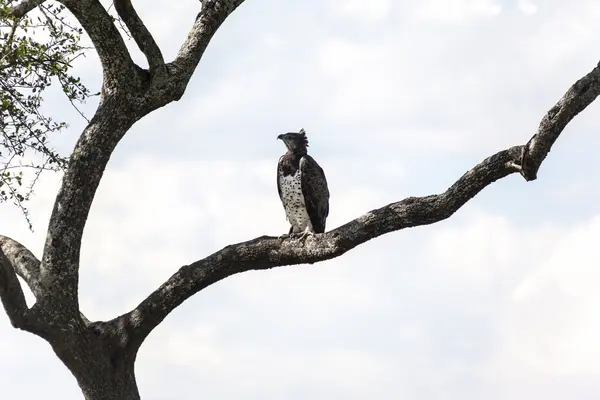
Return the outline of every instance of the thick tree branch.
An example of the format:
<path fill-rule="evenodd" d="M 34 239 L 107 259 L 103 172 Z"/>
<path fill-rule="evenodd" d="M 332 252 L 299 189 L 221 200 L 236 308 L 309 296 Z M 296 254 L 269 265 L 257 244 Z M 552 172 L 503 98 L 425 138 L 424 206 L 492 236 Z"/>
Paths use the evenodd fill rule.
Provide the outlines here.
<path fill-rule="evenodd" d="M 146 57 L 151 72 L 164 68 L 164 59 L 160 49 L 150 32 L 139 17 L 130 0 L 114 0 L 115 8 L 118 14 L 125 24 L 140 49 Z"/>
<path fill-rule="evenodd" d="M 0 299 L 12 325 L 16 328 L 21 328 L 26 325 L 27 313 L 28 309 L 23 291 L 11 264 L 2 251 L 0 251 Z"/>
<path fill-rule="evenodd" d="M 103 91 L 109 91 L 114 90 L 120 86 L 125 82 L 131 83 L 136 77 L 136 66 L 132 59 L 121 35 L 113 22 L 111 17 L 106 10 L 98 0 L 57 0 L 65 5 L 68 9 L 77 19 L 91 39 L 100 59 L 103 70 L 104 80 Z"/>
<path fill-rule="evenodd" d="M 185 41 L 182 45 L 174 61 L 169 65 L 172 76 L 178 89 L 179 97 L 182 95 L 213 35 L 225 20 L 245 0 L 206 0 L 202 2 L 202 8 Z"/>
<path fill-rule="evenodd" d="M 15 271 L 27 284 L 36 298 L 41 298 L 44 294 L 44 290 L 40 280 L 40 261 L 24 246 L 18 242 L 8 237 L 0 235 L 0 251 Z"/>
<path fill-rule="evenodd" d="M 592 71 L 572 85 L 562 98 L 548 112 L 541 121 L 537 132 L 526 145 L 520 162 L 522 175 L 527 181 L 536 180 L 539 168 L 549 152 L 552 146 L 568 123 L 577 115 L 596 99 L 599 94 L 600 84 L 600 63 Z"/>
<path fill-rule="evenodd" d="M 34 292 L 40 293 L 41 290 L 35 277 L 39 270 L 39 262 L 35 258 L 27 249 L 17 242 L 4 236 L 0 236 L 0 299 L 8 317 L 13 327 L 27 331 L 44 337 L 45 332 L 44 325 L 38 318 L 38 315 L 33 308 L 30 309 L 27 305 L 25 296 L 20 283 L 17 277 L 17 274 L 21 275 Z"/>
<path fill-rule="evenodd" d="M 499 152 L 483 161 L 465 174 L 443 193 L 422 197 L 411 197 L 372 211 L 330 232 L 307 238 L 303 246 L 291 240 L 264 236 L 249 241 L 228 246 L 204 259 L 182 267 L 159 288 L 138 305 L 134 310 L 115 319 L 113 323 L 125 331 L 131 347 L 137 350 L 149 333 L 173 310 L 191 296 L 210 285 L 231 275 L 250 270 L 259 270 L 288 265 L 317 262 L 338 257 L 357 246 L 384 234 L 411 227 L 435 223 L 448 218 L 488 185 L 515 172 L 522 172 L 521 162 L 525 153 L 528 168 L 524 175 L 528 180 L 531 176 L 529 171 L 537 171 L 553 143 L 569 121 L 592 102 L 600 93 L 600 69 L 597 65 L 591 72 L 574 84 L 544 118 L 537 132 L 526 145 L 513 147 Z"/>
<path fill-rule="evenodd" d="M 71 318 L 79 314 L 77 290 L 78 290 L 79 260 L 82 235 L 94 196 L 112 152 L 120 140 L 137 119 L 137 111 L 134 104 L 129 103 L 127 98 L 105 96 L 95 114 L 77 142 L 70 158 L 68 168 L 63 176 L 62 183 L 56 198 L 50 220 L 42 260 L 40 277 L 44 285 L 53 291 L 49 301 L 57 302 L 64 311 L 69 310 Z"/>
<path fill-rule="evenodd" d="M 19 18 L 24 16 L 38 6 L 47 0 L 24 0 L 17 5 L 11 8 L 10 11 L 11 15 L 16 18 Z"/>
<path fill-rule="evenodd" d="M 14 301 L 12 307 L 21 310 L 22 306 L 20 299 L 22 291 L 19 281 L 14 282 L 12 276 L 18 275 L 26 282 L 36 299 L 40 299 L 49 293 L 43 286 L 40 277 L 40 261 L 24 246 L 18 242 L 8 237 L 0 235 L 0 262 L 5 261 L 8 265 L 4 271 L 0 271 L 0 281 L 4 279 Z M 92 324 L 81 312 L 80 316 L 85 325 L 88 326 Z M 28 324 L 25 326 L 32 326 L 33 316 L 28 310 Z M 35 332 L 40 332 L 41 321 L 35 321 L 38 328 Z M 15 326 L 33 332 L 24 326 Z M 12 323 L 13 318 L 9 317 Z M 27 308 L 25 303 L 25 310 Z M 7 315 L 9 311 L 7 308 Z"/>

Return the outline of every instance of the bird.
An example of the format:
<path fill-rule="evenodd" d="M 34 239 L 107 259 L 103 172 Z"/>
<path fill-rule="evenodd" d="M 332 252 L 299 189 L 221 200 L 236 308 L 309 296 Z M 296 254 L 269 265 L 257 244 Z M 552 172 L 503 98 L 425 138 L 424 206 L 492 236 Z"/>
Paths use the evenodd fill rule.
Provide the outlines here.
<path fill-rule="evenodd" d="M 329 212 L 329 201 L 330 195 L 326 178 L 323 170 L 317 162 L 307 153 L 308 141 L 305 130 L 301 128 L 299 132 L 290 132 L 278 135 L 277 139 L 282 140 L 287 149 L 286 153 L 279 158 L 277 169 L 277 186 L 280 199 L 284 208 L 287 220 L 291 225 L 288 233 L 280 236 L 280 238 L 290 237 L 304 240 L 307 236 L 325 232 L 326 222 Z"/>

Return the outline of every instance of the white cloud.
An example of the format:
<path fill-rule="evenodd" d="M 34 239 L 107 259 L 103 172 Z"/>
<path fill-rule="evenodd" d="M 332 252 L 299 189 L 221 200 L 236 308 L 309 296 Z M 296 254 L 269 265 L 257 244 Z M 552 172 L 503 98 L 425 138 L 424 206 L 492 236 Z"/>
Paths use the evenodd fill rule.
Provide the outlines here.
<path fill-rule="evenodd" d="M 564 235 L 561 240 L 548 249 L 546 258 L 538 269 L 534 270 L 531 277 L 527 280 L 524 287 L 517 288 L 517 293 L 521 294 L 518 298 L 523 300 L 528 296 L 532 296 L 547 287 L 554 285 L 567 296 L 577 298 L 582 297 L 591 301 L 600 301 L 600 294 L 596 291 L 597 283 L 600 279 L 600 272 L 596 266 L 600 260 L 600 249 L 595 245 L 596 239 L 600 234 L 600 216 L 595 216 L 587 224 L 576 227 Z M 526 287 L 527 296 L 523 293 Z"/>
<path fill-rule="evenodd" d="M 502 6 L 497 0 L 426 0 L 421 1 L 415 12 L 414 16 L 417 20 L 421 20 L 439 23 L 456 24 L 462 24 L 470 20 L 475 19 L 494 17 L 499 15 L 502 11 Z"/>
<path fill-rule="evenodd" d="M 329 9 L 332 14 L 340 14 L 357 21 L 370 23 L 382 21 L 388 16 L 392 6 L 392 0 L 373 0 L 369 1 L 357 0 L 328 0 Z"/>
<path fill-rule="evenodd" d="M 520 252 L 518 240 L 512 236 L 513 230 L 506 218 L 483 213 L 479 213 L 470 218 L 470 222 L 465 226 L 453 226 L 437 230 L 433 235 L 430 262 L 442 268 L 446 269 L 446 273 L 453 274 L 458 274 L 463 284 L 473 280 L 475 285 L 488 288 L 503 269 L 513 267 L 512 261 Z"/>
<path fill-rule="evenodd" d="M 535 4 L 528 0 L 519 0 L 518 3 L 518 7 L 520 11 L 527 15 L 532 15 L 536 13 L 538 8 Z"/>
<path fill-rule="evenodd" d="M 337 89 L 331 103 L 331 112 L 335 118 L 353 119 L 369 117 L 373 118 L 382 117 L 390 114 L 393 109 L 400 109 L 408 113 L 415 107 L 413 99 L 406 95 L 409 90 L 408 81 L 390 78 L 402 73 L 403 69 L 399 62 L 401 55 L 396 52 L 390 52 L 391 44 L 385 42 L 378 44 L 355 44 L 341 40 L 332 40 L 324 44 L 320 50 L 320 65 L 327 77 L 334 81 Z"/>
<path fill-rule="evenodd" d="M 592 2 L 584 2 L 578 8 L 574 9 L 560 5 L 548 11 L 554 14 L 552 18 L 540 18 L 535 29 L 531 29 L 521 42 L 517 43 L 523 61 L 530 69 L 535 70 L 537 74 L 541 74 L 548 80 L 556 76 L 556 71 L 564 64 L 566 69 L 572 71 L 574 77 L 591 70 L 597 59 L 597 55 L 591 54 L 585 51 L 595 39 L 600 31 L 598 27 L 592 24 L 600 15 L 600 7 Z M 574 57 L 583 61 L 578 63 L 569 62 Z M 564 82 L 562 92 L 566 89 L 566 85 L 571 83 Z"/>
<path fill-rule="evenodd" d="M 596 339 L 600 333 L 600 319 L 596 311 L 600 305 L 600 297 L 597 292 L 597 283 L 600 279 L 597 267 L 600 256 L 595 240 L 600 234 L 600 217 L 596 216 L 585 223 L 563 231 L 543 229 L 518 228 L 505 219 L 479 212 L 469 216 L 466 224 L 456 224 L 433 234 L 432 259 L 445 275 L 453 278 L 448 284 L 470 285 L 466 290 L 500 294 L 494 306 L 488 306 L 487 316 L 494 324 L 495 335 L 499 338 L 494 356 L 489 360 L 483 372 L 493 376 L 498 374 L 510 380 L 520 373 L 544 376 L 600 373 L 596 361 L 600 355 L 600 348 Z"/>

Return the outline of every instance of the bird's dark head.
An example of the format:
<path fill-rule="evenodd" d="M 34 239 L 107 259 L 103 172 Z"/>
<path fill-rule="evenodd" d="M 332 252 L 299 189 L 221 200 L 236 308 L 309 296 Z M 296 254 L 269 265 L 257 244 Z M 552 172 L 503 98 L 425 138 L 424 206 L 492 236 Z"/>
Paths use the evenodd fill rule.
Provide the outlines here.
<path fill-rule="evenodd" d="M 283 141 L 286 146 L 288 150 L 294 153 L 307 153 L 308 141 L 304 129 L 302 129 L 298 132 L 290 132 L 280 135 L 276 138 Z"/>

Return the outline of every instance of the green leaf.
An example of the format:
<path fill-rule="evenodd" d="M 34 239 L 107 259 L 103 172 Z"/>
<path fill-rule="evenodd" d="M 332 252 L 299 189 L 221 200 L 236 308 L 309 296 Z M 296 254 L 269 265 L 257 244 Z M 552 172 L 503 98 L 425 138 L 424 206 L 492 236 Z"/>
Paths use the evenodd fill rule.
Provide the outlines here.
<path fill-rule="evenodd" d="M 27 15 L 19 20 L 15 28 L 15 21 L 10 15 L 10 9 L 15 0 L 0 0 L 0 186 L 0 203 L 11 200 L 28 216 L 22 202 L 28 200 L 38 176 L 44 170 L 62 170 L 67 164 L 67 160 L 49 145 L 54 135 L 58 134 L 68 125 L 63 121 L 55 121 L 52 116 L 47 114 L 43 106 L 46 89 L 59 84 L 67 100 L 73 102 L 84 102 L 91 94 L 80 78 L 71 74 L 71 62 L 85 51 L 80 42 L 82 28 L 67 23 L 65 6 L 58 4 L 44 4 L 38 7 L 33 18 Z"/>

